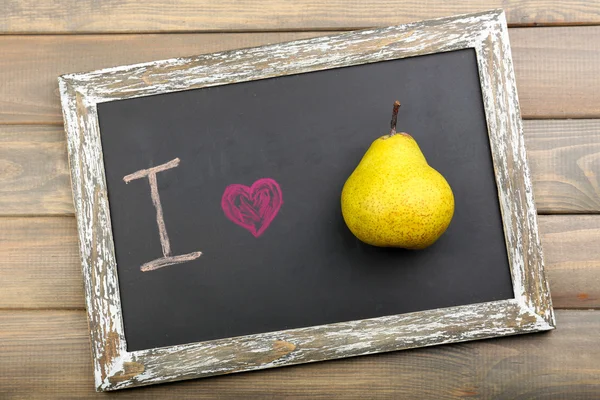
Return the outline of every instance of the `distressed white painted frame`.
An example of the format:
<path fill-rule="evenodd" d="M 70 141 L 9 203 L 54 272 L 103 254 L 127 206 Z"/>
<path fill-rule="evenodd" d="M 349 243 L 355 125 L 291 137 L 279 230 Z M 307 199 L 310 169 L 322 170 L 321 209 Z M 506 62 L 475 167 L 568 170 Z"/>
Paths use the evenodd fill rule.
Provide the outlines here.
<path fill-rule="evenodd" d="M 522 127 L 505 16 L 501 9 L 488 12 L 433 20 L 385 28 L 366 30 L 266 46 L 113 68 L 86 73 L 64 75 L 59 78 L 78 228 L 95 375 L 96 390 L 110 390 L 157 383 L 389 351 L 553 329 L 555 325 L 549 290 L 545 276 L 530 174 L 526 159 Z M 315 71 L 455 50 L 475 48 L 515 298 L 506 300 L 317 326 L 131 352 L 126 349 L 113 239 L 96 105 L 103 102 Z"/>

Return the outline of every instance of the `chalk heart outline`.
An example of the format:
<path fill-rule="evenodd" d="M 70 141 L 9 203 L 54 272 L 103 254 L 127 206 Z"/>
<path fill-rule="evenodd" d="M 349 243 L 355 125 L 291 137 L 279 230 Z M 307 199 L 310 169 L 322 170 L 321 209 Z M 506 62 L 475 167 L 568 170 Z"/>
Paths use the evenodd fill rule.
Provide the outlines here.
<path fill-rule="evenodd" d="M 254 182 L 250 187 L 240 184 L 230 184 L 225 190 L 222 197 L 221 205 L 226 217 L 234 223 L 249 231 L 253 236 L 257 238 L 262 235 L 269 226 L 278 213 L 283 203 L 281 188 L 277 182 L 270 178 L 262 178 Z"/>

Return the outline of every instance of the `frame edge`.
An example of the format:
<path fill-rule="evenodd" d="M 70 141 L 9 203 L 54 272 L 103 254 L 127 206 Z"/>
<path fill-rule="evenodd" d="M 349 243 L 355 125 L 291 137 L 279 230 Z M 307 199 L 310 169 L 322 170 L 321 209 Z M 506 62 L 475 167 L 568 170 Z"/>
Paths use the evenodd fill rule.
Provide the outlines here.
<path fill-rule="evenodd" d="M 95 388 L 97 392 L 104 390 L 106 380 L 111 376 L 111 370 L 122 368 L 120 359 L 125 351 L 122 322 L 118 315 L 110 312 L 111 300 L 107 293 L 113 285 L 109 281 L 116 280 L 116 276 L 111 277 L 102 265 L 106 256 L 110 259 L 110 254 L 98 255 L 98 249 L 105 249 L 112 246 L 112 237 L 103 237 L 101 229 L 110 229 L 110 218 L 107 207 L 103 207 L 101 189 L 105 184 L 103 165 L 100 178 L 97 172 L 90 172 L 93 167 L 90 158 L 99 153 L 99 163 L 103 163 L 99 139 L 90 134 L 90 119 L 94 119 L 94 113 L 89 111 L 96 106 L 86 101 L 86 95 L 78 91 L 77 82 L 62 74 L 58 79 L 68 152 L 68 160 L 78 234 L 78 247 L 84 284 L 84 295 L 86 302 L 86 311 L 94 373 Z M 112 303 L 116 302 L 120 305 L 120 299 L 113 299 Z M 118 284 L 114 290 L 118 294 Z M 104 240 L 110 243 L 98 243 Z M 98 290 L 101 295 L 96 297 Z"/>
<path fill-rule="evenodd" d="M 538 316 L 540 320 L 540 327 L 545 330 L 552 329 L 556 326 L 548 282 L 544 272 L 544 261 L 538 225 L 536 206 L 534 201 L 532 183 L 523 134 L 523 126 L 518 98 L 505 12 L 500 12 L 491 22 L 487 36 L 483 38 L 477 50 L 481 83 L 496 181 L 513 284 L 514 296 L 524 309 Z"/>

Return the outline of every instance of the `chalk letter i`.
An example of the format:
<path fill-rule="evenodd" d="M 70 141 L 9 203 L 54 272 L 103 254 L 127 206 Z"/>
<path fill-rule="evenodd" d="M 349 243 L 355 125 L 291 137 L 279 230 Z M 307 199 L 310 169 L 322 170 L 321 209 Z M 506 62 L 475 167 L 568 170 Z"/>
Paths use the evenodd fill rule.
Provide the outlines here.
<path fill-rule="evenodd" d="M 183 255 L 173 256 L 171 254 L 170 244 L 163 216 L 163 211 L 158 190 L 156 173 L 174 168 L 179 165 L 180 159 L 176 158 L 167 163 L 147 169 L 140 170 L 128 175 L 123 178 L 126 184 L 134 180 L 147 177 L 149 181 L 152 201 L 156 210 L 156 216 L 162 249 L 163 257 L 158 259 L 153 260 L 144 264 L 140 268 L 142 272 L 151 271 L 167 266 L 182 263 L 196 259 L 203 253 L 195 252 Z"/>

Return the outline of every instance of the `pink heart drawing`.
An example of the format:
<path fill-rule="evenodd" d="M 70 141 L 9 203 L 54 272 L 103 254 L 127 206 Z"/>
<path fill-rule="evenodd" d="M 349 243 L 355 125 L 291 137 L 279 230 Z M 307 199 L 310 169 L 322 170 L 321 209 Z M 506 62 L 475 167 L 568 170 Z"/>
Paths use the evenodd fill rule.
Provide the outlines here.
<path fill-rule="evenodd" d="M 251 187 L 239 184 L 231 184 L 225 190 L 222 197 L 221 205 L 226 217 L 236 224 L 248 230 L 254 237 L 258 237 L 263 234 L 277 214 L 283 202 L 281 188 L 275 180 L 268 178 L 262 178 L 253 183 Z"/>

